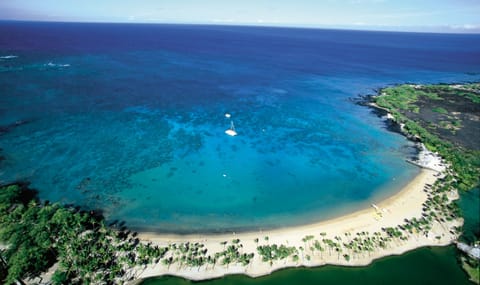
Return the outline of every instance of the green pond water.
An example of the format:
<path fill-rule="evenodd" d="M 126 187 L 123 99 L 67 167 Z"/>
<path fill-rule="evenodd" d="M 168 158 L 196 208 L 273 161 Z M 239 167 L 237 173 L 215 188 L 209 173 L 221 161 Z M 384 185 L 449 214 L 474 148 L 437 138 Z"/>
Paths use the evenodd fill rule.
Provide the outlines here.
<path fill-rule="evenodd" d="M 203 285 L 254 284 L 300 284 L 304 285 L 313 284 L 387 284 L 391 285 L 400 284 L 433 284 L 437 285 L 444 284 L 474 284 L 469 281 L 467 274 L 462 269 L 457 256 L 457 249 L 453 246 L 446 247 L 431 247 L 418 249 L 400 256 L 393 256 L 380 259 L 365 267 L 354 267 L 326 266 L 315 268 L 300 268 L 284 269 L 267 276 L 255 279 L 240 275 L 233 275 L 222 278 L 200 282 L 194 282 L 180 278 L 169 276 L 145 280 L 141 285 L 177 285 L 197 283 Z M 474 235 L 479 235 L 480 229 L 480 189 L 477 188 L 462 194 L 459 203 L 465 219 L 463 239 L 469 242 L 473 239 Z"/>
<path fill-rule="evenodd" d="M 467 192 L 462 193 L 460 201 L 459 199 L 459 204 L 462 210 L 462 214 L 464 218 L 463 234 L 462 239 L 466 242 L 471 243 L 474 241 L 474 237 L 476 234 L 477 240 L 480 235 L 480 187 Z"/>
<path fill-rule="evenodd" d="M 304 285 L 311 284 L 387 284 L 391 285 L 398 284 L 453 284 L 457 285 L 470 283 L 467 276 L 462 270 L 457 260 L 455 246 L 436 248 L 422 248 L 400 256 L 394 256 L 381 259 L 366 267 L 354 267 L 326 266 L 315 268 L 285 269 L 264 277 L 254 279 L 240 275 L 228 276 L 224 278 L 200 282 L 199 284 L 206 285 L 251 284 L 300 284 Z M 146 280 L 142 285 L 179 284 L 191 284 L 196 282 L 174 277 L 163 277 Z"/>

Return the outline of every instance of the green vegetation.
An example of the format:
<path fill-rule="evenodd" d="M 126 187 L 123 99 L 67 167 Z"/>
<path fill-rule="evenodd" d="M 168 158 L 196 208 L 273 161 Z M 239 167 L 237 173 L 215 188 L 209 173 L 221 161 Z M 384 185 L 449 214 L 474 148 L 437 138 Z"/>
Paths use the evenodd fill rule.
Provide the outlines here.
<path fill-rule="evenodd" d="M 298 250 L 294 247 L 288 247 L 284 245 L 283 244 L 279 246 L 275 244 L 271 245 L 266 245 L 257 247 L 257 250 L 262 258 L 263 263 L 264 262 L 270 262 L 271 265 L 274 260 L 280 260 L 288 258 L 290 256 L 298 254 Z M 298 256 L 297 259 L 298 261 Z"/>
<path fill-rule="evenodd" d="M 465 257 L 462 257 L 462 265 L 463 269 L 467 272 L 469 276 L 471 281 L 477 284 L 480 284 L 480 266 L 479 261 L 473 258 L 467 256 L 463 256 Z"/>
<path fill-rule="evenodd" d="M 466 92 L 459 92 L 459 95 L 463 96 L 469 99 L 474 103 L 480 104 L 480 95 L 478 91 L 479 89 L 480 91 L 480 83 L 472 83 L 470 84 L 466 84 L 462 86 L 463 87 L 459 89 L 462 91 L 468 91 Z"/>
<path fill-rule="evenodd" d="M 448 111 L 445 109 L 441 107 L 436 107 L 432 109 L 432 111 L 437 113 L 444 114 L 448 114 Z"/>
<path fill-rule="evenodd" d="M 403 85 L 395 88 L 389 88 L 382 90 L 382 96 L 376 97 L 375 103 L 380 106 L 388 109 L 393 111 L 394 110 L 412 111 L 413 112 L 418 111 L 418 107 L 412 104 L 417 101 L 418 95 L 413 87 L 407 85 Z"/>
<path fill-rule="evenodd" d="M 187 242 L 179 244 L 172 243 L 165 247 L 154 246 L 150 243 L 141 243 L 135 234 L 122 227 L 116 230 L 106 226 L 102 217 L 58 204 L 40 203 L 36 200 L 36 194 L 24 186 L 18 185 L 0 187 L 0 243 L 6 246 L 0 247 L 0 280 L 2 284 L 13 284 L 37 277 L 57 265 L 52 277 L 52 284 L 110 284 L 125 283 L 127 274 L 131 280 L 134 276 L 130 270 L 136 266 L 145 266 L 159 263 L 167 267 L 175 264 L 179 267 L 213 267 L 218 263 L 228 267 L 229 264 L 240 264 L 246 267 L 254 257 L 254 253 L 244 252 L 240 239 L 222 242 L 224 250 L 210 255 L 204 244 Z"/>
<path fill-rule="evenodd" d="M 463 191 L 471 189 L 478 185 L 480 180 L 480 151 L 470 150 L 441 139 L 420 125 L 420 123 L 409 118 L 407 111 L 416 112 L 418 106 L 414 105 L 422 95 L 433 100 L 442 100 L 441 95 L 433 91 L 444 90 L 462 96 L 467 96 L 465 92 L 459 92 L 458 90 L 469 90 L 473 85 L 467 88 L 463 88 L 456 90 L 446 85 L 421 86 L 421 88 L 408 85 L 401 85 L 396 87 L 383 89 L 381 92 L 382 96 L 375 97 L 374 101 L 378 106 L 387 110 L 392 114 L 396 122 L 404 125 L 404 130 L 410 135 L 420 140 L 430 151 L 437 152 L 452 165 L 455 180 L 451 182 L 455 188 Z M 479 99 L 479 94 L 470 92 L 469 98 L 473 101 Z M 449 113 L 443 108 L 436 108 L 437 113 Z M 461 126 L 461 122 L 455 121 L 447 125 Z M 441 122 L 438 122 L 441 128 Z M 429 122 L 433 124 L 436 122 Z"/>
<path fill-rule="evenodd" d="M 136 235 L 120 225 L 116 224 L 117 229 L 106 226 L 103 217 L 59 204 L 39 203 L 34 192 L 21 185 L 0 186 L 0 283 L 15 284 L 38 276 L 50 269 L 54 271 L 51 284 L 108 284 L 123 283 L 128 278 L 134 278 L 131 268 L 156 264 L 169 268 L 174 265 L 178 268 L 214 268 L 217 264 L 227 267 L 231 264 L 247 267 L 255 256 L 253 252 L 245 252 L 240 238 L 221 242 L 222 250 L 211 254 L 204 244 L 196 242 L 172 243 L 162 247 L 140 242 Z M 271 244 L 268 236 L 253 239 L 261 260 L 271 265 L 275 262 L 290 260 L 294 262 L 323 259 L 326 254 L 348 262 L 369 256 L 376 250 L 384 250 L 398 245 L 411 238 L 425 237 L 442 239 L 442 236 L 432 236 L 431 229 L 435 223 L 449 228 L 452 236 L 457 237 L 462 229 L 448 224 L 460 216 L 459 206 L 451 201 L 449 194 L 452 189 L 467 190 L 478 184 L 480 175 L 480 156 L 478 151 L 469 150 L 439 138 L 417 122 L 407 117 L 422 110 L 414 104 L 422 97 L 437 101 L 444 100 L 438 91 L 453 92 L 450 86 L 415 86 L 404 85 L 382 90 L 383 95 L 375 98 L 376 104 L 392 113 L 396 121 L 403 124 L 406 132 L 424 143 L 429 150 L 437 152 L 453 166 L 438 180 L 424 189 L 429 197 L 423 205 L 421 218 L 405 219 L 403 224 L 376 232 L 348 232 L 341 236 L 330 236 L 325 232 L 321 232 L 316 240 L 314 235 L 307 235 L 302 239 L 303 245 L 299 247 Z M 466 85 L 453 90 L 473 102 L 479 97 L 468 90 L 480 87 Z M 466 259 L 463 266 L 478 280 L 478 264 Z M 434 112 L 445 115 L 449 111 L 438 107 Z M 462 123 L 453 121 L 452 125 L 460 127 Z"/>
<path fill-rule="evenodd" d="M 229 245 L 223 251 L 215 253 L 214 260 L 219 260 L 222 265 L 237 264 L 241 264 L 246 267 L 250 263 L 254 256 L 254 253 L 243 253 L 242 251 L 243 245 L 241 244 L 239 239 L 234 239 L 230 245 L 227 243 L 222 243 L 223 246 Z"/>
<path fill-rule="evenodd" d="M 377 260 L 368 266 L 360 266 L 353 269 L 343 266 L 329 265 L 312 268 L 299 267 L 281 270 L 267 276 L 259 278 L 253 278 L 243 275 L 229 275 L 222 278 L 205 281 L 199 283 L 186 280 L 180 277 L 167 276 L 148 279 L 141 284 L 144 285 L 231 285 L 235 284 L 250 285 L 290 285 L 294 284 L 305 285 L 328 285 L 380 284 L 397 285 L 417 285 L 421 284 L 444 285 L 474 285 L 468 279 L 457 263 L 454 245 L 445 247 L 425 247 L 417 249 L 409 253 Z"/>
<path fill-rule="evenodd" d="M 0 188 L 0 239 L 7 246 L 0 255 L 5 262 L 0 269 L 1 276 L 7 284 L 13 284 L 18 280 L 35 277 L 49 269 L 55 262 L 58 266 L 52 278 L 52 284 L 83 284 L 96 283 L 109 284 L 120 283 L 126 280 L 125 275 L 135 277 L 129 270 L 138 265 L 160 264 L 168 268 L 174 264 L 177 268 L 213 268 L 218 264 L 227 267 L 232 263 L 247 267 L 254 257 L 254 253 L 244 252 L 241 239 L 220 242 L 223 247 L 222 251 L 210 254 L 204 244 L 187 242 L 178 244 L 172 243 L 164 248 L 142 243 L 131 233 L 120 230 L 114 231 L 106 227 L 102 219 L 91 214 L 64 207 L 57 204 L 39 204 L 26 188 L 16 185 Z M 262 261 L 271 264 L 282 260 L 286 263 L 289 258 L 293 262 L 323 259 L 326 254 L 347 262 L 369 256 L 377 249 L 387 249 L 418 235 L 428 235 L 434 221 L 442 224 L 457 218 L 459 213 L 457 205 L 450 202 L 446 194 L 451 188 L 452 175 L 448 175 L 432 185 L 428 200 L 423 206 L 423 216 L 419 219 L 407 220 L 401 225 L 384 229 L 380 232 L 370 232 L 345 233 L 345 237 L 335 236 L 330 238 L 326 232 L 319 233 L 320 241 L 313 235 L 306 235 L 302 240 L 305 245 L 298 248 L 281 244 L 268 244 L 270 238 L 264 238 L 266 244 L 257 246 L 257 251 Z M 256 238 L 252 241 L 258 245 L 260 239 Z M 451 229 L 458 233 L 458 229 Z"/>
<path fill-rule="evenodd" d="M 15 185 L 0 188 L 0 241 L 7 245 L 1 252 L 4 276 L 0 276 L 5 284 L 13 284 L 22 280 L 35 277 L 46 271 L 56 263 L 58 266 L 54 273 L 52 280 L 53 284 L 74 284 L 97 283 L 112 284 L 123 278 L 126 269 L 134 266 L 148 264 L 165 255 L 166 249 L 141 244 L 128 232 L 111 230 L 105 225 L 103 219 L 92 214 L 65 207 L 58 204 L 40 204 L 35 198 L 35 194 L 24 186 Z"/>
<path fill-rule="evenodd" d="M 323 259 L 324 255 L 335 256 L 340 261 L 342 257 L 344 261 L 349 262 L 352 260 L 364 258 L 372 255 L 377 249 L 385 250 L 402 243 L 412 238 L 417 238 L 422 236 L 434 238 L 430 231 L 435 223 L 441 224 L 442 226 L 451 228 L 451 234 L 458 236 L 461 228 L 453 227 L 445 223 L 451 222 L 460 216 L 460 211 L 458 205 L 454 203 L 447 197 L 447 193 L 452 189 L 451 181 L 453 176 L 449 175 L 436 181 L 433 185 L 429 186 L 424 190 L 429 192 L 427 200 L 423 205 L 423 215 L 419 218 L 405 219 L 404 223 L 397 226 L 384 228 L 380 231 L 371 233 L 365 231 L 353 233 L 347 232 L 342 236 L 335 236 L 330 239 L 325 231 L 320 233 L 321 240 L 317 240 L 313 235 L 308 235 L 301 239 L 305 246 L 297 248 L 283 245 L 268 245 L 258 246 L 257 250 L 263 262 L 268 262 L 272 265 L 275 261 L 287 259 L 291 257 L 293 262 L 315 258 Z M 436 239 L 442 239 L 439 235 Z"/>
<path fill-rule="evenodd" d="M 437 152 L 450 163 L 451 169 L 446 177 L 434 185 L 434 195 L 430 197 L 424 205 L 424 215 L 420 220 L 410 221 L 399 228 L 412 234 L 418 232 L 427 234 L 433 220 L 438 221 L 450 221 L 460 215 L 459 207 L 454 203 L 449 203 L 446 194 L 449 189 L 456 189 L 464 191 L 472 189 L 479 185 L 480 177 L 480 151 L 466 148 L 440 138 L 423 127 L 419 121 L 413 120 L 415 116 L 408 113 L 417 111 L 417 102 L 423 95 L 432 100 L 443 100 L 442 96 L 450 97 L 450 103 L 455 101 L 453 96 L 461 96 L 470 100 L 464 104 L 480 104 L 480 84 L 474 84 L 456 85 L 452 86 L 444 85 L 415 86 L 403 85 L 382 90 L 381 95 L 374 99 L 375 103 L 380 107 L 385 109 L 393 115 L 395 121 L 403 125 L 407 134 L 420 140 L 430 151 Z M 441 128 L 451 130 L 453 135 L 462 127 L 462 121 L 455 117 L 448 116 L 449 112 L 444 107 L 432 107 L 433 112 L 443 115 L 440 120 L 426 122 L 429 129 Z M 467 256 L 462 256 L 462 264 L 472 281 L 479 283 L 479 262 Z M 386 229 L 388 236 L 396 236 L 400 233 L 394 229 Z"/>

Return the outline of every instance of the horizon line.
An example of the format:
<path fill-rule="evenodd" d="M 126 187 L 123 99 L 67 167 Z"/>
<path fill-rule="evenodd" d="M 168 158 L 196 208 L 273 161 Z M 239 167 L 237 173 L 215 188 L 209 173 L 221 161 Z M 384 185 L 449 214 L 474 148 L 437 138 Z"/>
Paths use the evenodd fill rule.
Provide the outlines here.
<path fill-rule="evenodd" d="M 328 25 L 306 24 L 292 24 L 270 23 L 266 22 L 258 23 L 248 23 L 221 21 L 201 22 L 164 22 L 142 21 L 92 21 L 70 20 L 42 20 L 20 19 L 0 19 L 0 22 L 46 23 L 84 24 L 116 24 L 139 25 L 173 25 L 196 26 L 209 26 L 244 27 L 284 28 L 301 29 L 324 30 L 358 31 L 371 32 L 413 33 L 428 34 L 446 34 L 469 35 L 480 35 L 480 25 L 478 29 L 457 28 L 456 31 L 454 27 L 446 26 L 408 26 L 358 25 Z M 447 27 L 448 30 L 429 30 L 427 29 L 443 28 Z M 422 28 L 426 30 L 416 29 L 416 28 Z"/>

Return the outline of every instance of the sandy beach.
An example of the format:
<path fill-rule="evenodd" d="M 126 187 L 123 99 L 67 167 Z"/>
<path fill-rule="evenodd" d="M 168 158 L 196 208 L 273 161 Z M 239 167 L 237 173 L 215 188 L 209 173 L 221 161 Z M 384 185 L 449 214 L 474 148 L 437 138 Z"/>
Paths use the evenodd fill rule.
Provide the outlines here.
<path fill-rule="evenodd" d="M 463 221 L 457 220 L 441 222 L 433 221 L 432 227 L 427 234 L 413 233 L 406 240 L 394 239 L 384 248 L 377 248 L 372 252 L 356 254 L 342 247 L 338 253 L 331 250 L 319 252 L 312 249 L 312 245 L 315 240 L 336 239 L 341 244 L 347 243 L 355 237 L 367 233 L 382 233 L 382 228 L 395 227 L 404 223 L 405 219 L 422 218 L 422 204 L 427 201 L 429 188 L 441 175 L 440 169 L 423 168 L 419 174 L 398 193 L 366 209 L 333 219 L 308 225 L 264 231 L 210 235 L 206 234 L 184 235 L 145 233 L 139 233 L 140 240 L 164 247 L 174 243 L 178 244 L 186 242 L 204 244 L 210 254 L 224 250 L 225 246 L 221 242 L 239 239 L 242 245 L 241 253 L 255 253 L 250 265 L 244 266 L 232 263 L 227 266 L 219 264 L 210 264 L 199 267 L 189 267 L 175 263 L 169 266 L 159 263 L 141 268 L 136 268 L 132 274 L 136 280 L 154 276 L 169 275 L 179 276 L 193 280 L 211 279 L 229 274 L 244 274 L 254 277 L 268 274 L 281 268 L 304 266 L 320 266 L 326 264 L 332 264 L 350 266 L 366 265 L 379 258 L 390 255 L 397 255 L 416 248 L 426 246 L 440 246 L 452 243 L 458 237 L 450 230 L 455 226 L 461 225 Z M 279 244 L 291 247 L 295 246 L 299 251 L 297 261 L 290 258 L 268 262 L 263 261 L 257 251 L 257 246 Z M 305 241 L 305 236 L 314 236 L 309 241 Z M 455 199 L 456 194 L 451 192 L 450 199 Z M 345 253 L 349 254 L 352 258 L 343 258 Z"/>

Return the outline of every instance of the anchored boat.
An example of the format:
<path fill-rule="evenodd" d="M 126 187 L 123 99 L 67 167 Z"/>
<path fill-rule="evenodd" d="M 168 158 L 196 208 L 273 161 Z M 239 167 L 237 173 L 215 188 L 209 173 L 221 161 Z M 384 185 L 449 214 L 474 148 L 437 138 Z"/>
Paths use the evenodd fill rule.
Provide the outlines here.
<path fill-rule="evenodd" d="M 226 134 L 230 136 L 235 136 L 237 135 L 237 131 L 236 133 L 233 121 L 231 121 L 231 125 L 230 128 L 225 131 Z"/>

